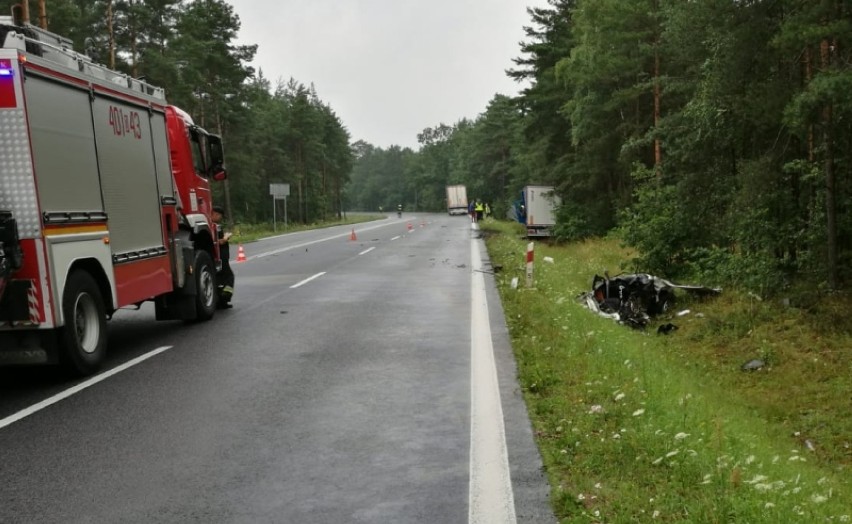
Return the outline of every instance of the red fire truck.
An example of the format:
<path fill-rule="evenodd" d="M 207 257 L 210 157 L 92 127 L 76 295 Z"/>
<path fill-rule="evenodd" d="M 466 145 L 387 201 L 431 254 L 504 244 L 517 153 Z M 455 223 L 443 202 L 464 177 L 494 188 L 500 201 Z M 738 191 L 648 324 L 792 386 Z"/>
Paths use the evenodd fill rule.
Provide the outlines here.
<path fill-rule="evenodd" d="M 0 364 L 59 363 L 76 375 L 96 372 L 106 352 L 106 322 L 117 309 L 154 301 L 157 320 L 206 320 L 213 317 L 217 302 L 216 271 L 219 260 L 216 225 L 212 222 L 211 180 L 225 180 L 224 157 L 220 138 L 195 125 L 188 114 L 166 103 L 162 89 L 96 64 L 88 57 L 73 51 L 70 40 L 28 24 L 18 24 L 10 17 L 0 17 Z"/>

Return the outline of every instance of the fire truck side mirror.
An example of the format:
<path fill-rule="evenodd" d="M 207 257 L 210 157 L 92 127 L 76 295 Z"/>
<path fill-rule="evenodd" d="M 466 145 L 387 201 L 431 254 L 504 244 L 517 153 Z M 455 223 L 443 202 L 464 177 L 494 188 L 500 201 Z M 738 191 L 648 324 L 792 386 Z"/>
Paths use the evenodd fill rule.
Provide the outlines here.
<path fill-rule="evenodd" d="M 224 153 L 220 136 L 214 135 L 209 135 L 208 138 L 209 150 L 211 162 L 211 168 L 210 173 L 214 181 L 222 181 L 226 179 L 227 175 L 224 166 Z"/>
<path fill-rule="evenodd" d="M 212 177 L 214 181 L 224 181 L 227 177 L 227 173 L 225 169 L 222 164 L 216 164 L 212 169 Z"/>

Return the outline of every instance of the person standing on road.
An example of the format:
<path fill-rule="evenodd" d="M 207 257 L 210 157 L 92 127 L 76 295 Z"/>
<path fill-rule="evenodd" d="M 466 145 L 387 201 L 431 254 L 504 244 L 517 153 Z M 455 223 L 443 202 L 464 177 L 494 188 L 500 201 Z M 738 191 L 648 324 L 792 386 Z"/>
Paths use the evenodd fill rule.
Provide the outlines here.
<path fill-rule="evenodd" d="M 475 205 L 475 214 L 476 218 L 475 221 L 478 222 L 482 220 L 484 211 L 484 206 L 481 200 L 477 198 Z"/>
<path fill-rule="evenodd" d="M 222 309 L 232 308 L 230 301 L 233 295 L 235 278 L 229 262 L 230 257 L 229 240 L 232 236 L 232 232 L 225 232 L 222 223 L 225 214 L 223 208 L 219 206 L 214 206 L 212 216 L 213 220 L 217 225 L 217 232 L 221 264 L 221 269 L 217 274 L 217 283 L 219 294 L 217 308 Z"/>
<path fill-rule="evenodd" d="M 472 200 L 469 202 L 468 209 L 468 213 L 470 217 L 472 222 L 476 222 L 475 206 L 475 202 L 476 201 Z"/>

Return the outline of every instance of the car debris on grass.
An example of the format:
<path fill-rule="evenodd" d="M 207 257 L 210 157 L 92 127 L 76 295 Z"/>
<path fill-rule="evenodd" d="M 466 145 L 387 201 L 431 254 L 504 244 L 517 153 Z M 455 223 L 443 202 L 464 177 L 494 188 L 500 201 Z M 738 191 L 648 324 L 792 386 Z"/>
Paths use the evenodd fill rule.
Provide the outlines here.
<path fill-rule="evenodd" d="M 582 293 L 578 298 L 587 308 L 602 316 L 613 319 L 622 324 L 639 329 L 645 329 L 652 317 L 666 312 L 673 306 L 675 298 L 675 290 L 679 289 L 698 296 L 716 295 L 721 293 L 721 288 L 713 288 L 697 285 L 681 285 L 662 278 L 643 273 L 625 274 L 610 277 L 607 271 L 604 276 L 594 275 L 591 291 Z M 667 328 L 659 332 L 666 335 L 678 328 L 670 323 Z"/>

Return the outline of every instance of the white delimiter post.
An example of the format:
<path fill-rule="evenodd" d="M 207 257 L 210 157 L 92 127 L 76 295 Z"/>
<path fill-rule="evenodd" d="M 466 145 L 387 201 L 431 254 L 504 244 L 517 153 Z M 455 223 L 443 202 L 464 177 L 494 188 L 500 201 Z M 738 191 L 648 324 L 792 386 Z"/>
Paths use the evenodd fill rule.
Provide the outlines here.
<path fill-rule="evenodd" d="M 533 271 L 534 249 L 534 243 L 530 242 L 527 246 L 526 261 L 526 287 L 529 288 L 533 287 Z"/>

